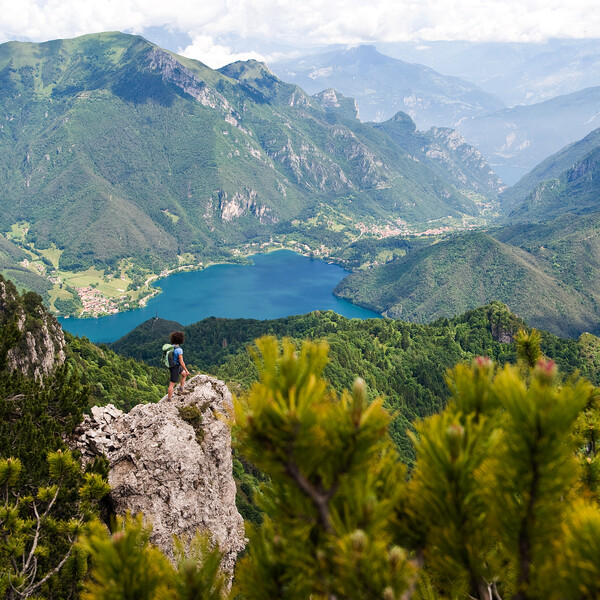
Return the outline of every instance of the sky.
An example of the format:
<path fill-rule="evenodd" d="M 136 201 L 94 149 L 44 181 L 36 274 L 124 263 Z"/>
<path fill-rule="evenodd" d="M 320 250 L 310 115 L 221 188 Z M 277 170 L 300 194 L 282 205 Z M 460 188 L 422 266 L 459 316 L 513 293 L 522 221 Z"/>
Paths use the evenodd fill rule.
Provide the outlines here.
<path fill-rule="evenodd" d="M 374 0 L 369 4 L 361 0 L 170 0 L 0 0 L 0 42 L 16 40 L 37 42 L 103 31 L 116 30 L 140 34 L 152 39 L 150 33 L 169 42 L 162 45 L 216 68 L 233 61 L 254 58 L 269 61 L 306 53 L 307 49 L 337 45 L 351 46 L 363 43 L 384 43 L 447 40 L 523 42 L 543 42 L 551 38 L 600 38 L 600 10 L 595 10 L 589 0 Z"/>

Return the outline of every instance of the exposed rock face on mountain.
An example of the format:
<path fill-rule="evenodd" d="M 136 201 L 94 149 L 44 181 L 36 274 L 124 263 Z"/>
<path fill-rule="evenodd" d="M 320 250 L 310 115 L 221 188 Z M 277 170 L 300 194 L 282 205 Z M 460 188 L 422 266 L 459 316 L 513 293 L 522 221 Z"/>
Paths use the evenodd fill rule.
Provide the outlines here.
<path fill-rule="evenodd" d="M 33 377 L 39 381 L 52 372 L 56 367 L 64 362 L 66 344 L 63 332 L 55 318 L 44 310 L 39 295 L 30 292 L 20 298 L 14 284 L 0 276 L 0 329 L 2 329 L 2 342 L 0 346 L 0 361 L 4 367 L 11 371 L 19 370 L 25 375 Z"/>
<path fill-rule="evenodd" d="M 355 119 L 359 119 L 359 106 L 354 98 L 347 97 L 332 88 L 329 88 L 318 93 L 313 96 L 322 108 L 328 111 L 335 112 L 348 118 Z"/>
<path fill-rule="evenodd" d="M 452 182 L 458 189 L 471 190 L 490 198 L 507 188 L 476 148 L 469 145 L 457 131 L 447 128 L 433 127 L 427 131 L 418 131 L 414 122 L 405 112 L 399 112 L 390 119 L 382 123 L 372 124 L 376 129 L 386 132 L 393 140 L 416 160 L 425 164 L 441 177 Z"/>
<path fill-rule="evenodd" d="M 207 531 L 225 554 L 223 569 L 232 574 L 237 555 L 245 546 L 243 519 L 237 510 L 235 502 L 236 488 L 232 473 L 231 441 L 229 428 L 221 417 L 231 410 L 231 394 L 223 382 L 204 375 L 197 375 L 186 386 L 190 393 L 182 397 L 175 394 L 172 403 L 163 398 L 159 403 L 135 406 L 127 415 L 111 405 L 93 408 L 91 417 L 87 416 L 77 431 L 73 445 L 80 450 L 85 461 L 103 453 L 110 462 L 109 482 L 112 489 L 110 497 L 114 511 L 118 514 L 142 512 L 153 527 L 152 541 L 171 557 L 173 535 L 192 536 L 199 529 Z"/>

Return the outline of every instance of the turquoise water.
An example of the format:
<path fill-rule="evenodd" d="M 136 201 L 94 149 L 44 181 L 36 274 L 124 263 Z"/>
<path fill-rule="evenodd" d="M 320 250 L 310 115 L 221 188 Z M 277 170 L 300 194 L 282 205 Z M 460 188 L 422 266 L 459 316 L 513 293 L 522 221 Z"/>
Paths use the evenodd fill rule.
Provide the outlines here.
<path fill-rule="evenodd" d="M 84 336 L 97 343 L 115 341 L 143 322 L 155 316 L 187 325 L 211 316 L 233 318 L 271 319 L 306 313 L 315 310 L 331 310 L 350 318 L 367 318 L 380 317 L 377 313 L 361 308 L 334 296 L 332 290 L 348 273 L 344 268 L 302 256 L 286 249 L 266 254 L 258 254 L 252 257 L 254 265 L 215 265 L 201 271 L 177 273 L 159 281 L 158 285 L 163 292 L 150 300 L 145 308 L 94 319 L 59 319 L 63 328 L 75 335 Z"/>

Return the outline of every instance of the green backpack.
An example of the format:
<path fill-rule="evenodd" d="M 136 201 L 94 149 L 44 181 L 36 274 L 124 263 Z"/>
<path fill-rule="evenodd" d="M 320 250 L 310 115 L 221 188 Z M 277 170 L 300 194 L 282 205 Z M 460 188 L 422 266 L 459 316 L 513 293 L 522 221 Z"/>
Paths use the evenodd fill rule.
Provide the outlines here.
<path fill-rule="evenodd" d="M 173 357 L 173 353 L 175 346 L 168 343 L 163 345 L 162 350 L 162 362 L 167 368 L 171 368 L 175 366 L 175 361 Z"/>

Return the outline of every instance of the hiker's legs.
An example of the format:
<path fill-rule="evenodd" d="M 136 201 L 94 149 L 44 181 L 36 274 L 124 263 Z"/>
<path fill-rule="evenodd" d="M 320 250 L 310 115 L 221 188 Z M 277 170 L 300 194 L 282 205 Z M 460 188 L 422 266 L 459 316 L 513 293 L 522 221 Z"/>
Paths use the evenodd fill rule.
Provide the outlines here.
<path fill-rule="evenodd" d="M 179 378 L 181 366 L 177 365 L 170 368 L 170 379 L 168 391 L 168 400 L 172 400 L 172 395 Z"/>
<path fill-rule="evenodd" d="M 184 373 L 182 373 L 180 380 L 180 389 L 183 389 L 187 376 L 184 371 Z"/>

